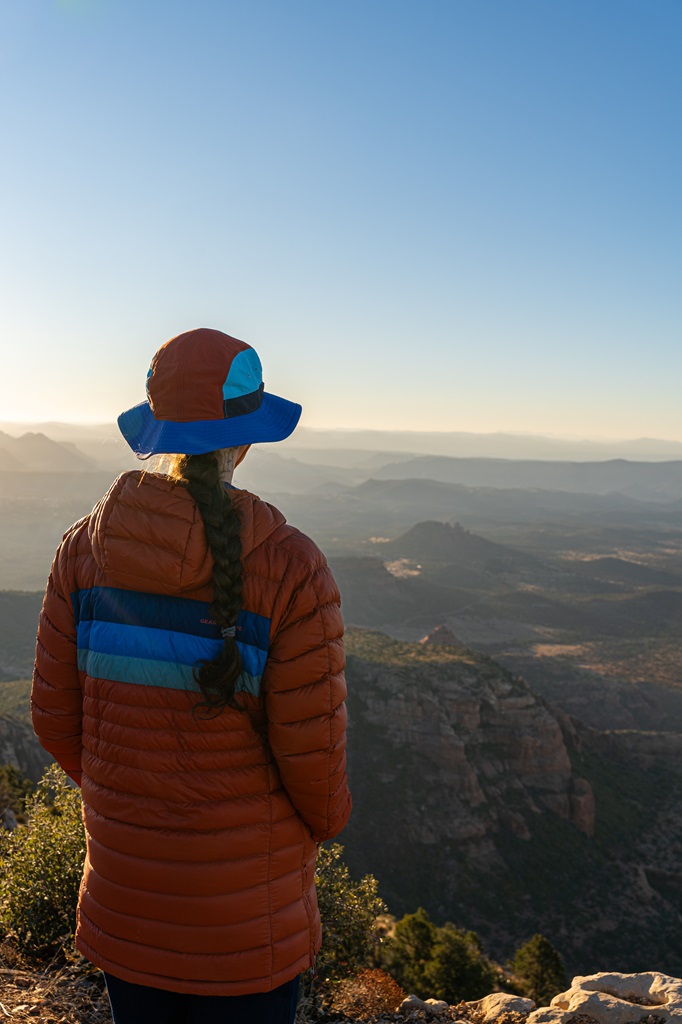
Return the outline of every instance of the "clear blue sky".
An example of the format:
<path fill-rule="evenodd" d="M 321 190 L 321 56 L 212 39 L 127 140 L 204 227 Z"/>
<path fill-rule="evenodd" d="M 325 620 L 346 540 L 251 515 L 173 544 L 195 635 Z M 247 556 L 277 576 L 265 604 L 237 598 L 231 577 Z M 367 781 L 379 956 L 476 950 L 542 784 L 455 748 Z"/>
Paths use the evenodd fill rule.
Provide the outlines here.
<path fill-rule="evenodd" d="M 682 214 L 682 4 L 677 0 L 55 0 L 9 0 L 0 6 L 1 222 L 0 419 L 106 420 L 143 398 L 147 363 L 161 341 L 192 326 L 215 326 L 253 343 L 262 356 L 267 388 L 302 402 L 306 425 L 488 431 L 505 430 L 611 437 L 655 436 L 682 439 Z"/>

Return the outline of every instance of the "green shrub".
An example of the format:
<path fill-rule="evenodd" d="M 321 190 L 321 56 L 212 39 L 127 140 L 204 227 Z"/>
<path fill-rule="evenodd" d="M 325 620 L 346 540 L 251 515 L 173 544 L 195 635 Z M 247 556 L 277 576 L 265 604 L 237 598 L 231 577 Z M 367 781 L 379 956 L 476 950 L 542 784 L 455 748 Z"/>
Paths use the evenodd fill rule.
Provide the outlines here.
<path fill-rule="evenodd" d="M 0 922 L 5 930 L 14 933 L 21 947 L 34 954 L 44 954 L 57 949 L 74 931 L 77 900 L 85 853 L 85 839 L 81 816 L 80 792 L 69 785 L 65 775 L 56 764 L 47 769 L 26 811 L 27 821 L 12 833 L 0 834 Z"/>
<path fill-rule="evenodd" d="M 547 938 L 536 933 L 532 938 L 518 949 L 511 965 L 514 971 L 523 981 L 526 994 L 535 1001 L 537 1006 L 547 1006 L 553 997 L 567 988 L 567 981 L 563 961 L 560 955 Z"/>
<path fill-rule="evenodd" d="M 393 935 L 389 940 L 384 951 L 384 958 L 388 971 L 407 992 L 425 998 L 430 996 L 426 975 L 427 967 L 431 961 L 438 930 L 423 907 L 419 907 L 415 913 L 405 915 L 396 925 Z"/>
<path fill-rule="evenodd" d="M 474 932 L 458 929 L 451 922 L 437 928 L 423 908 L 419 908 L 415 913 L 406 915 L 397 924 L 385 952 L 385 963 L 390 973 L 405 990 L 422 998 L 437 998 L 455 1004 L 462 1000 L 476 999 L 488 994 L 496 988 L 498 978 L 495 969 L 483 954 L 479 937 Z"/>
<path fill-rule="evenodd" d="M 317 962 L 318 974 L 323 984 L 332 984 L 372 964 L 377 941 L 376 918 L 387 910 L 377 891 L 377 881 L 372 875 L 366 875 L 359 881 L 352 881 L 348 868 L 341 859 L 343 847 L 334 842 L 328 846 L 321 846 L 319 851 L 315 879 L 323 931 L 323 943 Z"/>
<path fill-rule="evenodd" d="M 464 1000 L 479 999 L 492 992 L 496 987 L 497 973 L 482 952 L 479 938 L 474 932 L 457 929 L 453 924 L 448 923 L 438 929 L 431 960 L 426 966 L 425 978 L 431 997 L 444 1000 L 452 1005 Z"/>

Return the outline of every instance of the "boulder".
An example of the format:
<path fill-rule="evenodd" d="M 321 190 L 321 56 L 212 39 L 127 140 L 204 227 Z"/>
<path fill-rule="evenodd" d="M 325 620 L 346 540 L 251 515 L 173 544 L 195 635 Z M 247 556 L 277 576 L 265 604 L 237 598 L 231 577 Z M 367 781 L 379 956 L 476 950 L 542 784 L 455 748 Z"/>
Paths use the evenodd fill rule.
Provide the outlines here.
<path fill-rule="evenodd" d="M 672 1019 L 682 1021 L 682 980 L 655 972 L 635 974 L 600 973 L 594 975 L 574 978 L 570 989 L 554 997 L 549 1007 L 541 1008 L 531 1013 L 526 1024 L 566 1024 L 577 1016 L 582 1019 L 589 1018 L 599 1024 L 665 1024 Z"/>
<path fill-rule="evenodd" d="M 424 1011 L 432 1014 L 436 1014 L 449 1009 L 449 1005 L 446 1001 L 433 999 L 422 1000 L 415 995 L 409 994 L 400 1005 L 397 1012 L 403 1014 L 409 1013 L 418 1010 Z"/>
<path fill-rule="evenodd" d="M 516 1013 L 526 1015 L 535 1009 L 535 1004 L 533 1000 L 515 995 L 501 992 L 497 992 L 475 1001 L 470 1001 L 466 1004 L 480 1011 L 483 1015 L 484 1022 L 494 1021 L 499 1016 L 506 1013 Z"/>

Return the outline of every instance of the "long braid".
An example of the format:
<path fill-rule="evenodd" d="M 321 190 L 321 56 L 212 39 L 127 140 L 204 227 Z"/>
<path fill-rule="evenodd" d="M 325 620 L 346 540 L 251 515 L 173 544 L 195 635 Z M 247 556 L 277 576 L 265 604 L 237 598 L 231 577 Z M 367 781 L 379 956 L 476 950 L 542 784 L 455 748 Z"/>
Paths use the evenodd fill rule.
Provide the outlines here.
<path fill-rule="evenodd" d="M 184 485 L 196 502 L 203 521 L 207 539 L 214 561 L 213 577 L 214 597 L 210 607 L 211 616 L 221 628 L 235 627 L 240 609 L 242 591 L 240 521 L 227 490 L 222 482 L 216 453 L 176 456 L 171 469 L 171 475 Z M 196 707 L 210 715 L 219 713 L 225 706 L 240 707 L 234 696 L 242 665 L 235 637 L 224 637 L 222 650 L 213 660 L 199 662 L 194 668 L 194 677 L 202 692 L 203 698 Z"/>

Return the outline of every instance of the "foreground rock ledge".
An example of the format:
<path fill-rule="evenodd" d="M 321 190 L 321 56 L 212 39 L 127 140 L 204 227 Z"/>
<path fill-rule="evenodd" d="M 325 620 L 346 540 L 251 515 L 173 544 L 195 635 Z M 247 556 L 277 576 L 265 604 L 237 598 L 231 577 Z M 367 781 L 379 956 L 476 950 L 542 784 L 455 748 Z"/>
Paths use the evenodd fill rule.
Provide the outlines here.
<path fill-rule="evenodd" d="M 632 974 L 604 973 L 588 976 L 574 977 L 571 988 L 553 998 L 550 1006 L 536 1009 L 532 1000 L 504 993 L 493 993 L 482 999 L 462 1004 L 478 1014 L 485 1024 L 490 1024 L 503 1017 L 509 1020 L 512 1014 L 516 1020 L 526 1017 L 525 1024 L 665 1024 L 669 1021 L 678 1021 L 682 1024 L 682 980 L 656 972 Z M 422 1000 L 410 994 L 398 1009 L 398 1013 L 408 1016 L 416 1011 L 435 1018 L 453 1008 L 443 1001 L 434 999 Z"/>
<path fill-rule="evenodd" d="M 589 976 L 574 978 L 570 989 L 554 997 L 549 1007 L 537 1009 L 528 1016 L 527 1024 L 567 1024 L 577 1015 L 591 1018 L 599 1024 L 665 1024 L 670 1020 L 682 1020 L 682 980 L 655 972 L 635 974 L 601 973 Z"/>

